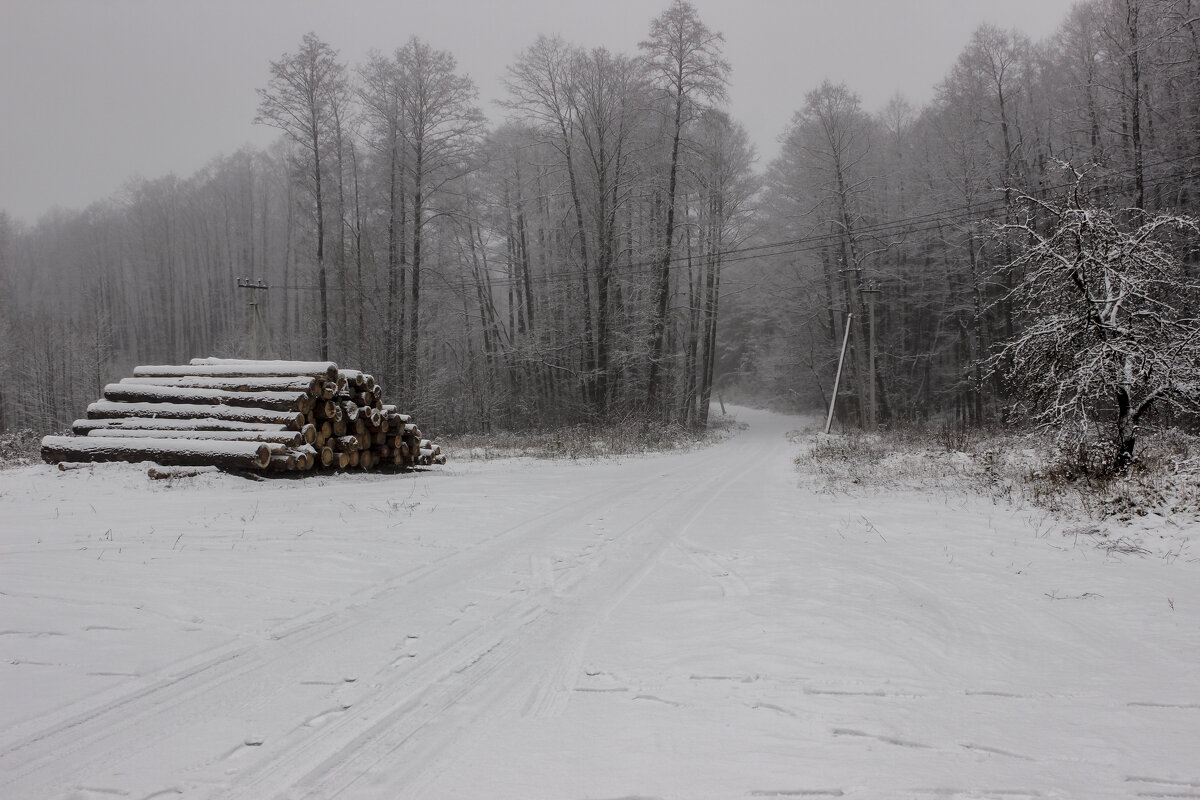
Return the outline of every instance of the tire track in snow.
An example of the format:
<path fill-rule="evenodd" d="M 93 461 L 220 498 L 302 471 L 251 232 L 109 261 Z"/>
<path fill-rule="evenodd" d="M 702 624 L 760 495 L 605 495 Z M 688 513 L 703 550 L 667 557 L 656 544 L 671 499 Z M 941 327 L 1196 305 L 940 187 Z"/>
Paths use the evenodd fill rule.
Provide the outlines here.
<path fill-rule="evenodd" d="M 354 796 L 423 797 L 429 785 L 454 761 L 451 746 L 489 733 L 498 719 L 519 715 L 524 707 L 541 716 L 561 712 L 574 688 L 567 686 L 593 633 L 655 567 L 661 555 L 739 481 L 729 482 L 729 473 L 741 477 L 758 456 L 754 448 L 741 448 L 725 461 L 701 460 L 709 474 L 701 479 L 695 470 L 679 469 L 644 487 L 660 496 L 651 509 L 624 523 L 619 534 L 572 568 L 584 571 L 565 598 L 530 597 L 520 602 L 508 616 L 480 626 L 457 652 L 439 654 L 438 663 L 422 671 L 420 693 L 392 706 L 385 716 L 313 767 L 296 782 L 270 786 L 258 781 L 246 797 L 285 795 L 292 797 L 320 798 Z M 552 666 L 531 677 L 525 664 L 535 660 L 530 651 L 548 656 Z M 297 753 L 289 754 L 272 771 L 285 778 L 290 762 L 313 763 Z M 666 482 L 682 476 L 687 488 L 675 494 L 664 491 Z M 619 507 L 625 512 L 638 506 L 622 497 Z M 613 508 L 606 508 L 606 520 L 613 521 Z"/>
<path fill-rule="evenodd" d="M 321 658 L 322 653 L 338 652 L 333 639 L 352 639 L 364 627 L 394 622 L 391 610 L 399 599 L 450 571 L 457 573 L 494 566 L 498 552 L 522 536 L 539 535 L 542 525 L 557 519 L 569 520 L 592 509 L 609 507 L 614 492 L 635 496 L 653 489 L 639 478 L 625 478 L 499 531 L 463 549 L 442 554 L 422 566 L 356 592 L 331 613 L 326 607 L 312 611 L 309 619 L 291 620 L 264 640 L 220 644 L 168 665 L 143 678 L 153 682 L 130 691 L 124 686 L 98 704 L 90 697 L 91 708 L 79 702 L 55 714 L 52 722 L 41 718 L 8 733 L 0 743 L 0 772 L 8 789 L 38 796 L 94 775 L 97 771 L 142 756 L 178 728 L 178 720 L 211 716 L 218 710 L 268 702 L 271 686 L 279 686 L 278 672 L 299 672 Z M 249 685 L 268 693 L 247 691 Z M 233 739 L 244 733 L 232 730 Z M 208 763 L 220 760 L 215 753 Z"/>
<path fill-rule="evenodd" d="M 514 715 L 522 697 L 528 697 L 523 706 L 537 716 L 555 716 L 563 711 L 575 690 L 573 678 L 579 674 L 586 649 L 596 630 L 608 620 L 613 612 L 646 580 L 668 550 L 677 546 L 696 522 L 729 493 L 737 494 L 743 481 L 751 480 L 745 467 L 761 462 L 762 440 L 755 440 L 758 448 L 742 447 L 735 456 L 717 464 L 708 477 L 688 487 L 685 493 L 664 500 L 624 530 L 628 536 L 649 528 L 654 535 L 614 565 L 612 576 L 600 575 L 607 580 L 592 580 L 572 605 L 575 613 L 560 613 L 553 618 L 553 629 L 536 631 L 544 652 L 549 651 L 552 666 L 531 680 L 519 662 L 512 665 L 517 674 L 499 691 L 494 691 L 483 711 L 470 721 L 468 739 L 480 739 L 496 734 L 496 725 Z M 386 786 L 387 796 L 420 798 L 431 795 L 434 781 L 453 766 L 455 753 L 443 753 L 430 763 L 425 757 L 408 762 L 421 765 L 410 774 L 390 779 Z M 669 523 L 664 527 L 651 521 L 663 516 L 681 520 L 676 527 Z M 513 654 L 522 652 L 522 642 L 512 642 Z M 456 741 L 462 750 L 469 748 L 470 742 Z"/>
<path fill-rule="evenodd" d="M 380 676 L 381 684 L 369 701 L 370 720 L 357 712 L 329 722 L 317 735 L 287 737 L 270 759 L 254 766 L 232 787 L 223 789 L 218 796 L 269 797 L 301 785 L 295 777 L 306 770 L 316 774 L 333 768 L 351 752 L 359 759 L 381 735 L 378 715 L 404 716 L 419 729 L 429 708 L 451 707 L 462 692 L 436 684 L 441 680 L 464 673 L 483 673 L 480 664 L 493 661 L 505 638 L 512 635 L 511 620 L 518 619 L 517 629 L 531 624 L 546 612 L 543 593 L 526 593 L 518 600 L 505 604 L 495 613 L 469 619 L 460 616 L 452 627 L 455 638 L 441 642 L 401 673 Z M 529 547 L 550 538 L 588 514 L 611 514 L 614 496 L 629 500 L 659 490 L 655 484 L 635 475 L 560 505 L 499 532 L 452 559 L 443 559 L 428 580 L 412 586 L 411 604 L 398 599 L 396 605 L 411 614 L 413 607 L 467 588 L 477 589 L 477 576 L 495 575 L 504 548 L 511 557 L 528 560 L 530 556 L 513 556 L 521 546 Z M 690 461 L 659 476 L 670 481 L 685 478 L 692 473 Z M 490 608 L 512 596 L 511 589 L 489 598 Z M 657 462 L 642 462 L 657 469 Z M 428 636 L 420 641 L 433 645 Z M 323 765 L 313 771 L 314 762 Z M 509 582 L 512 576 L 500 575 Z"/>

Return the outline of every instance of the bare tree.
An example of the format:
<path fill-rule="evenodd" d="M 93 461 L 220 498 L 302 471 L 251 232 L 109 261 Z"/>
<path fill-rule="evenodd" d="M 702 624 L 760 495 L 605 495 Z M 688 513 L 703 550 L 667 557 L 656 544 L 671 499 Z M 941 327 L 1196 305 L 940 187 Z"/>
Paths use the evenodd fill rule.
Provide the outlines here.
<path fill-rule="evenodd" d="M 578 264 L 583 339 L 582 346 L 584 375 L 591 376 L 595 369 L 596 361 L 590 275 L 592 271 L 589 254 L 595 252 L 594 246 L 590 248 L 580 184 L 580 171 L 576 154 L 578 131 L 578 102 L 576 96 L 579 87 L 575 79 L 575 68 L 581 56 L 578 51 L 558 38 L 539 36 L 534 43 L 508 70 L 509 107 L 530 114 L 537 123 L 543 137 L 561 156 L 566 173 L 575 228 L 574 235 L 575 244 L 570 253 Z M 590 399 L 591 390 L 590 377 L 583 382 L 585 398 Z"/>
<path fill-rule="evenodd" d="M 653 414 L 659 400 L 668 305 L 671 283 L 671 263 L 674 251 L 678 173 L 681 141 L 689 124 L 696 119 L 707 103 L 720 103 L 726 98 L 730 67 L 722 54 L 723 35 L 710 30 L 701 20 L 694 6 L 684 0 L 675 0 L 663 13 L 652 21 L 648 39 L 640 43 L 655 85 L 663 93 L 671 120 L 671 142 L 667 179 L 665 220 L 650 329 L 650 361 L 648 368 L 646 403 L 648 410 Z"/>
<path fill-rule="evenodd" d="M 360 71 L 359 96 L 367 123 L 367 134 L 380 166 L 387 173 L 383 183 L 386 188 L 385 210 L 386 222 L 385 234 L 387 253 L 386 267 L 387 295 L 385 323 L 392 335 L 388 337 L 384 366 L 391 385 L 399 385 L 407 352 L 406 338 L 407 284 L 407 248 L 405 240 L 407 225 L 407 205 L 405 201 L 405 169 L 407 151 L 402 133 L 405 125 L 402 86 L 404 75 L 399 56 L 389 58 L 374 52 Z"/>
<path fill-rule="evenodd" d="M 1097 437 L 1106 445 L 1099 467 L 1123 470 L 1133 461 L 1138 423 L 1159 403 L 1193 411 L 1200 406 L 1200 324 L 1197 314 L 1200 284 L 1187 278 L 1179 253 L 1184 241 L 1193 249 L 1200 222 L 1181 215 L 1146 216 L 1127 228 L 1120 222 L 1121 214 L 1088 203 L 1081 173 L 1075 173 L 1075 183 L 1061 200 L 1041 200 L 1022 194 L 1028 220 L 1001 228 L 1018 233 L 1031 244 L 1008 266 L 1025 276 L 1013 291 L 1023 325 L 1020 334 L 1003 348 L 995 363 L 1005 364 L 1017 396 L 1018 409 L 1061 436 L 1074 455 L 1083 455 Z M 1047 231 L 1033 225 L 1033 207 L 1039 208 L 1053 222 Z"/>
<path fill-rule="evenodd" d="M 825 237 L 831 243 L 821 265 L 828 306 L 853 315 L 851 321 L 853 375 L 861 423 L 867 425 L 868 363 L 863 292 L 866 255 L 858 228 L 863 224 L 864 200 L 871 190 L 872 177 L 863 168 L 870 149 L 871 119 L 862 111 L 860 98 L 843 84 L 824 83 L 806 95 L 803 109 L 797 112 L 784 138 L 779 165 L 791 173 L 779 176 L 774 188 L 796 205 L 794 213 L 806 218 L 808 231 Z M 838 341 L 843 325 L 831 310 L 830 338 Z"/>
<path fill-rule="evenodd" d="M 266 88 L 259 89 L 260 104 L 255 121 L 281 129 L 298 147 L 305 157 L 304 171 L 315 202 L 316 256 L 320 301 L 320 358 L 329 358 L 329 326 L 327 272 L 325 258 L 325 210 L 323 184 L 327 179 L 327 169 L 321 161 L 331 138 L 337 136 L 337 112 L 344 104 L 348 88 L 345 67 L 337 61 L 337 52 L 311 32 L 303 37 L 299 50 L 270 63 L 271 77 Z"/>
<path fill-rule="evenodd" d="M 477 93 L 471 78 L 456 73 L 456 61 L 449 52 L 436 50 L 414 36 L 394 56 L 401 71 L 399 106 L 404 117 L 401 132 L 407 147 L 407 186 L 411 192 L 411 301 L 408 313 L 408 348 L 406 386 L 411 391 L 416 387 L 414 380 L 419 369 L 421 292 L 426 227 L 432 216 L 437 214 L 436 200 L 446 188 L 478 167 L 476 152 L 484 127 L 483 115 L 475 104 Z"/>
<path fill-rule="evenodd" d="M 726 249 L 738 247 L 746 241 L 752 226 L 750 200 L 759 185 L 753 173 L 754 151 L 746 131 L 722 112 L 711 111 L 702 118 L 697 161 L 698 213 L 701 269 L 696 272 L 697 289 L 692 300 L 692 309 L 695 316 L 696 344 L 691 348 L 688 372 L 695 381 L 690 381 L 685 394 L 690 401 L 684 411 L 685 421 L 699 428 L 707 427 L 710 401 L 714 383 L 717 352 L 718 319 L 720 310 L 722 271 Z"/>

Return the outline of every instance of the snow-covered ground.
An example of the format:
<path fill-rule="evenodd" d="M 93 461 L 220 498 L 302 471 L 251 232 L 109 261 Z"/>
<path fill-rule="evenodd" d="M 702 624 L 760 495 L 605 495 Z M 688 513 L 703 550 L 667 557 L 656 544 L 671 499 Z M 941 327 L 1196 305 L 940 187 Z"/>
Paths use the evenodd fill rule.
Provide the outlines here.
<path fill-rule="evenodd" d="M 405 476 L 348 476 L 254 483 L 221 474 L 160 483 L 128 464 L 66 473 L 42 466 L 0 472 L 0 796 L 7 798 L 476 798 L 501 799 L 838 797 L 859 798 L 1100 798 L 1200 796 L 1200 560 L 1110 554 L 1062 536 L 1042 514 L 946 492 L 834 495 L 804 489 L 787 435 L 805 420 L 738 409 L 748 429 L 710 449 L 594 462 L 472 461 Z"/>

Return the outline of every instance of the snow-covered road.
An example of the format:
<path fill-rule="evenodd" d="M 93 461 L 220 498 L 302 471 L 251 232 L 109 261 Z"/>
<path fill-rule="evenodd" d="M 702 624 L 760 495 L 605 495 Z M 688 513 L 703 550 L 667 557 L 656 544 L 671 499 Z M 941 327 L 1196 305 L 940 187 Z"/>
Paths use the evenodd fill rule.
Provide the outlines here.
<path fill-rule="evenodd" d="M 818 494 L 800 487 L 787 434 L 806 425 L 799 419 L 739 409 L 749 428 L 718 446 L 686 453 L 581 463 L 516 460 L 454 464 L 442 470 L 407 476 L 347 476 L 256 484 L 216 474 L 164 486 L 130 465 L 62 474 L 45 466 L 0 472 L 0 796 L 7 798 L 624 798 L 848 797 L 853 798 L 1200 797 L 1200 561 L 1111 556 L 1063 537 L 1043 515 L 953 494 Z"/>

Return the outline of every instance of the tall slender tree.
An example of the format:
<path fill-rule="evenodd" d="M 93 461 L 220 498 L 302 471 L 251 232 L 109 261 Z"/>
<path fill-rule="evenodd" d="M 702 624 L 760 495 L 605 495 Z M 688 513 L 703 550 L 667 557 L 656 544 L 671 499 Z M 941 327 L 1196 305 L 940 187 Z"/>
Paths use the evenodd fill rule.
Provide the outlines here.
<path fill-rule="evenodd" d="M 669 118 L 670 153 L 668 158 L 665 200 L 666 205 L 661 248 L 657 262 L 657 277 L 650 328 L 650 349 L 646 395 L 647 408 L 653 414 L 660 400 L 668 307 L 671 283 L 671 269 L 676 233 L 676 207 L 680 149 L 687 128 L 707 105 L 722 102 L 726 99 L 730 68 L 722 53 L 723 35 L 712 31 L 702 22 L 694 6 L 684 0 L 675 0 L 666 10 L 652 21 L 648 38 L 640 44 L 654 84 L 663 95 L 664 112 Z"/>
<path fill-rule="evenodd" d="M 315 256 L 318 279 L 320 310 L 319 352 L 322 359 L 329 359 L 329 328 L 328 283 L 326 261 L 326 218 L 324 184 L 328 179 L 327 153 L 331 140 L 338 136 L 337 110 L 344 105 L 349 88 L 345 67 L 338 61 L 337 52 L 313 33 L 304 34 L 299 50 L 270 63 L 270 78 L 267 86 L 258 90 L 260 102 L 255 121 L 281 129 L 303 155 L 302 171 L 313 197 L 316 234 Z"/>
<path fill-rule="evenodd" d="M 430 219 L 443 212 L 436 206 L 440 195 L 457 181 L 478 168 L 477 148 L 484 129 L 484 117 L 476 104 L 477 90 L 469 77 L 458 74 L 456 61 L 450 52 L 437 50 L 413 36 L 395 55 L 401 77 L 399 88 L 403 123 L 401 131 L 408 152 L 406 185 L 411 193 L 410 268 L 410 304 L 408 312 L 408 354 L 404 382 L 410 392 L 415 391 L 420 355 L 422 269 L 425 265 L 425 236 Z"/>

